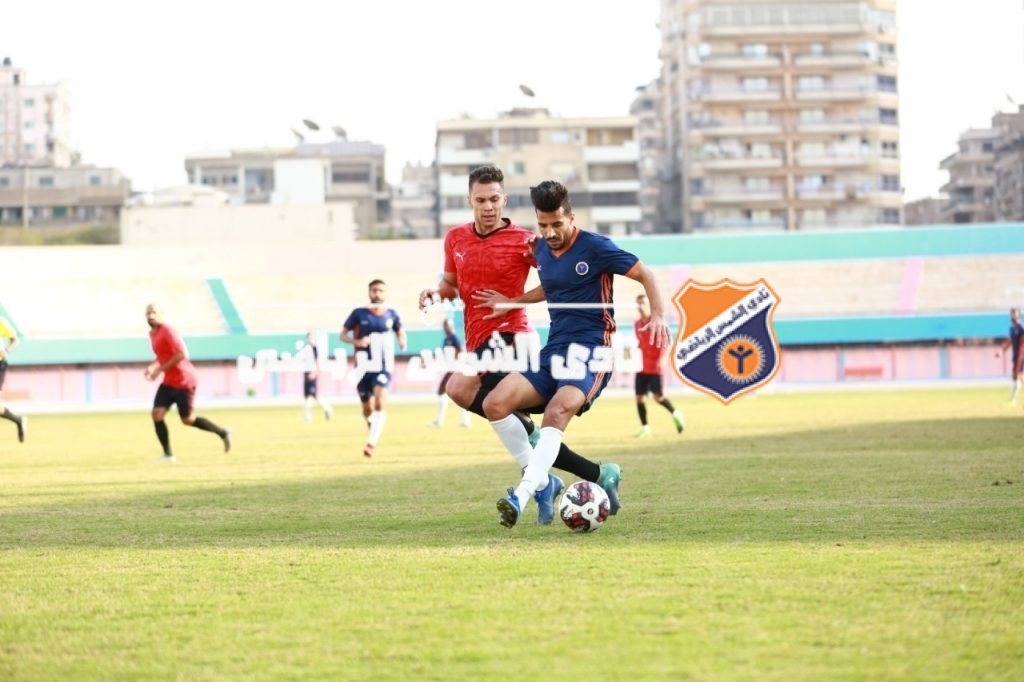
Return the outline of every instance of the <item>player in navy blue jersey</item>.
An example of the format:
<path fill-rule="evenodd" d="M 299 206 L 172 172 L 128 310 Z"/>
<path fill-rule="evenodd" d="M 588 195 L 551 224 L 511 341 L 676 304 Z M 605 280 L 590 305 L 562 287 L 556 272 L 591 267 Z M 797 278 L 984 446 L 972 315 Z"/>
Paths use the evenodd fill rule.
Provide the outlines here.
<path fill-rule="evenodd" d="M 430 425 L 436 428 L 443 427 L 450 399 L 446 392 L 447 385 L 454 372 L 448 371 L 442 376 L 437 389 L 438 406 L 436 416 Z M 444 338 L 442 344 L 442 348 L 453 347 L 456 357 L 465 349 L 462 342 L 455 331 L 453 322 L 450 317 L 443 321 Z M 463 408 L 460 426 L 467 429 L 470 425 L 470 411 Z"/>
<path fill-rule="evenodd" d="M 540 357 L 540 368 L 507 375 L 484 400 L 484 410 L 499 438 L 509 451 L 529 456 L 520 484 L 497 502 L 501 525 L 513 528 L 529 499 L 553 487 L 550 472 L 569 420 L 588 411 L 612 376 L 611 340 L 616 330 L 613 306 L 613 279 L 616 274 L 641 282 L 650 303 L 650 319 L 640 331 L 649 335 L 652 345 L 665 349 L 671 340 L 654 274 L 633 254 L 621 249 L 609 238 L 577 228 L 567 189 L 556 181 L 546 181 L 530 189 L 540 237 L 534 250 L 541 287 L 523 295 L 514 303 L 548 302 L 550 319 L 549 335 Z M 540 439 L 533 449 L 513 412 L 544 406 Z"/>
<path fill-rule="evenodd" d="M 366 457 L 371 457 L 382 433 L 386 419 L 386 403 L 394 365 L 394 343 L 396 336 L 401 350 L 407 349 L 407 340 L 398 312 L 384 305 L 386 286 L 382 280 L 374 279 L 368 286 L 371 305 L 354 309 L 344 323 L 340 336 L 342 342 L 353 344 L 358 369 L 360 360 L 359 353 L 366 353 L 366 361 L 363 374 L 357 385 L 357 390 L 362 406 L 363 415 L 369 425 L 369 435 L 362 454 Z"/>
<path fill-rule="evenodd" d="M 1020 312 L 1019 308 L 1011 308 L 1010 313 L 1010 326 L 1008 336 L 995 355 L 998 357 L 1007 350 L 1011 350 L 1011 374 L 1012 386 L 1008 406 L 1014 406 L 1024 380 L 1024 326 L 1021 322 Z"/>

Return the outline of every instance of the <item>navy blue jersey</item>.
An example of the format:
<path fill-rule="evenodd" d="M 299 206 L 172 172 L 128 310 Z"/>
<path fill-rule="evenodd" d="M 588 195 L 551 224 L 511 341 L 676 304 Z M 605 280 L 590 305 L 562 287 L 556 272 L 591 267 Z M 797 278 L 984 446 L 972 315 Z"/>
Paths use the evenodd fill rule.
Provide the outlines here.
<path fill-rule="evenodd" d="M 550 325 L 547 346 L 566 345 L 573 342 L 591 346 L 608 345 L 616 327 L 613 307 L 613 275 L 625 275 L 637 265 L 638 259 L 635 255 L 622 250 L 608 237 L 579 229 L 572 245 L 558 256 L 554 255 L 545 241 L 538 240 L 535 254 L 539 278 L 549 304 L 584 304 L 579 307 L 549 307 Z"/>
<path fill-rule="evenodd" d="M 1024 337 L 1024 324 L 1018 323 L 1011 325 L 1009 335 L 1010 344 L 1014 357 L 1016 357 L 1020 354 L 1022 349 L 1021 344 Z"/>
<path fill-rule="evenodd" d="M 393 344 L 393 338 L 392 333 L 397 332 L 403 328 L 400 317 L 394 309 L 387 308 L 378 312 L 368 307 L 361 307 L 353 310 L 344 323 L 343 328 L 350 331 L 357 340 L 375 334 L 385 335 L 383 342 L 387 344 Z M 373 349 L 372 345 L 366 349 L 357 349 L 367 351 L 367 360 L 374 360 Z"/>
<path fill-rule="evenodd" d="M 457 334 L 453 332 L 450 334 L 445 334 L 445 337 L 443 341 L 442 347 L 453 347 L 457 353 L 462 351 L 462 343 Z"/>

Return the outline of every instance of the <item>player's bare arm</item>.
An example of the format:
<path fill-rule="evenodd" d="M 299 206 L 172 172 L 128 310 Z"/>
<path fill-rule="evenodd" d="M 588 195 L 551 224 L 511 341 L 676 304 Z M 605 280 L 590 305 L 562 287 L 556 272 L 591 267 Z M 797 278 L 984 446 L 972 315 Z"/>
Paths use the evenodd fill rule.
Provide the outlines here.
<path fill-rule="evenodd" d="M 174 367 L 182 361 L 187 358 L 187 353 L 183 350 L 179 350 L 166 362 L 162 364 L 155 362 L 149 365 L 146 371 L 145 375 L 148 380 L 153 380 L 161 374 Z"/>
<path fill-rule="evenodd" d="M 351 344 L 357 348 L 364 348 L 369 347 L 370 341 L 368 337 L 360 338 L 356 338 L 353 334 L 353 330 L 343 328 L 340 334 L 339 338 L 341 342 Z"/>
<path fill-rule="evenodd" d="M 493 312 L 482 319 L 492 319 L 502 316 L 514 307 L 527 305 L 546 301 L 546 294 L 540 284 L 515 298 L 510 298 L 492 289 L 482 289 L 472 294 L 477 308 L 492 308 Z"/>

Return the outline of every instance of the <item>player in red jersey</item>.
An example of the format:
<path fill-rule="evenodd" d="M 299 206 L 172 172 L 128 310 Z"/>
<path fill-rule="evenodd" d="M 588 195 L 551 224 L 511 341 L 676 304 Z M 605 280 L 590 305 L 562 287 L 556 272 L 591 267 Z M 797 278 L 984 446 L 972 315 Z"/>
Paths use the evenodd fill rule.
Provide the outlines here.
<path fill-rule="evenodd" d="M 184 424 L 214 433 L 221 438 L 225 452 L 229 452 L 231 445 L 229 430 L 221 428 L 205 418 L 196 416 L 193 403 L 197 383 L 194 368 L 189 359 L 187 348 L 179 335 L 170 327 L 163 322 L 156 305 L 151 303 L 146 308 L 146 318 L 150 328 L 150 341 L 156 360 L 147 367 L 144 378 L 152 382 L 163 373 L 163 378 L 155 395 L 152 412 L 156 433 L 163 450 L 163 461 L 174 461 L 169 440 L 169 433 L 165 420 L 166 413 L 172 405 L 177 405 L 179 416 Z"/>
<path fill-rule="evenodd" d="M 498 315 L 491 307 L 475 304 L 474 295 L 484 291 L 513 299 L 523 295 L 530 270 L 534 266 L 533 245 L 535 234 L 503 217 L 502 211 L 507 202 L 501 169 L 487 164 L 470 172 L 468 202 L 473 211 L 474 221 L 450 228 L 444 240 L 445 260 L 444 274 L 437 289 L 424 289 L 420 295 L 420 309 L 424 308 L 438 296 L 446 300 L 460 298 L 464 303 L 465 336 L 468 350 L 478 354 L 501 343 L 512 344 L 517 333 L 533 333 L 524 308 L 509 309 Z M 563 442 L 553 466 L 600 485 L 616 500 L 622 471 L 617 464 L 592 462 L 566 447 Z M 472 377 L 456 371 L 446 386 L 447 395 L 459 406 L 484 418 L 483 399 L 507 373 L 490 372 Z M 529 417 L 517 413 L 533 444 L 539 435 L 539 430 Z M 551 522 L 550 510 L 540 509 L 541 522 Z"/>
<path fill-rule="evenodd" d="M 635 332 L 642 358 L 642 367 L 635 377 L 635 391 L 638 413 L 642 427 L 636 438 L 650 437 L 651 433 L 647 419 L 646 396 L 650 393 L 656 402 L 670 412 L 678 433 L 682 433 L 685 427 L 684 415 L 663 394 L 663 382 L 665 350 L 652 344 L 650 333 L 640 333 L 650 321 L 651 314 L 650 303 L 646 295 L 642 294 L 636 298 L 640 317 L 634 324 Z"/>

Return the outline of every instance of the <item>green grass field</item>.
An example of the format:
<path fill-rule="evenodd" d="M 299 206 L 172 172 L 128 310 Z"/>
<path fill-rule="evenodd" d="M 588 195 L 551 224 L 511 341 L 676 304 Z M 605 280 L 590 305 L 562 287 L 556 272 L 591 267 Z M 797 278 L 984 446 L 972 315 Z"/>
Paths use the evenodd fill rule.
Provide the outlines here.
<path fill-rule="evenodd" d="M 427 429 L 434 404 L 393 405 L 376 459 L 367 462 L 359 455 L 365 432 L 356 406 L 339 407 L 333 422 L 304 424 L 296 409 L 202 410 L 198 412 L 235 429 L 235 451 L 225 456 L 216 437 L 170 422 L 177 463 L 161 463 L 146 404 L 133 414 L 32 417 L 29 443 L 17 445 L 12 424 L 0 421 L 0 680 L 466 680 L 1024 680 L 1024 410 L 1003 408 L 1003 388 L 754 396 L 725 407 L 707 397 L 677 400 L 688 416 L 688 431 L 677 437 L 666 412 L 649 406 L 654 438 L 633 440 L 638 423 L 632 401 L 607 398 L 570 426 L 567 442 L 594 459 L 618 461 L 624 469 L 623 510 L 596 533 L 578 536 L 560 525 L 536 526 L 534 505 L 512 532 L 498 525 L 494 502 L 519 475 L 483 419 L 461 430 L 455 408 L 444 431 Z"/>

